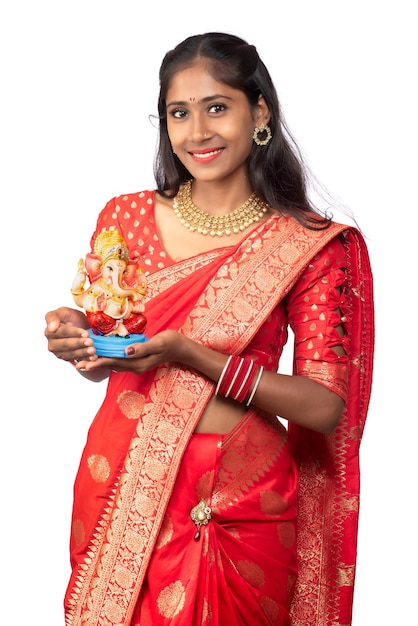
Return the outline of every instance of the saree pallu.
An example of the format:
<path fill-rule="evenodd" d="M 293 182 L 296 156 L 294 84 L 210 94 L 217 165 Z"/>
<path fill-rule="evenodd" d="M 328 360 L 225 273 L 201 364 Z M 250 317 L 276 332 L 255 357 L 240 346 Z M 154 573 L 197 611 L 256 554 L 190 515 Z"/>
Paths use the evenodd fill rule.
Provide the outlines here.
<path fill-rule="evenodd" d="M 239 354 L 243 351 L 275 307 L 286 295 L 315 254 L 337 235 L 344 232 L 348 257 L 351 344 L 350 363 L 350 401 L 335 435 L 328 437 L 295 428 L 290 438 L 300 469 L 301 487 L 299 505 L 304 523 L 298 523 L 298 558 L 300 566 L 292 609 L 292 624 L 304 626 L 333 626 L 349 624 L 353 589 L 358 506 L 358 448 L 370 393 L 372 348 L 371 276 L 365 244 L 358 232 L 345 226 L 334 224 L 326 232 L 308 231 L 290 218 L 282 216 L 269 219 L 253 231 L 235 249 L 220 250 L 184 261 L 148 277 L 150 297 L 146 310 L 149 321 L 147 332 L 151 335 L 164 328 L 173 328 L 208 346 L 225 353 Z M 148 583 L 147 572 L 157 551 L 166 514 L 177 502 L 172 496 L 181 485 L 175 481 L 183 470 L 182 460 L 193 445 L 193 432 L 207 403 L 214 391 L 214 383 L 195 372 L 173 364 L 166 364 L 143 376 L 112 373 L 105 400 L 91 427 L 76 481 L 71 552 L 73 571 L 66 595 L 66 622 L 68 626 L 136 626 L 134 619 Z M 248 623 L 286 624 L 286 598 L 278 590 L 268 598 L 274 598 L 279 610 L 261 609 L 266 621 Z M 215 599 L 215 609 L 207 605 L 202 615 L 190 614 L 183 619 L 186 624 L 222 624 L 211 617 L 217 612 Z M 238 604 L 253 606 L 254 586 L 230 609 L 231 623 L 240 616 Z M 215 540 L 207 555 L 216 555 L 216 525 L 209 522 L 206 536 Z M 288 580 L 285 589 L 291 588 L 293 566 L 291 556 L 283 569 Z M 292 484 L 293 474 L 285 463 L 284 473 Z M 289 495 L 289 509 L 294 516 L 294 503 Z M 310 528 L 314 529 L 314 538 L 309 538 Z"/>

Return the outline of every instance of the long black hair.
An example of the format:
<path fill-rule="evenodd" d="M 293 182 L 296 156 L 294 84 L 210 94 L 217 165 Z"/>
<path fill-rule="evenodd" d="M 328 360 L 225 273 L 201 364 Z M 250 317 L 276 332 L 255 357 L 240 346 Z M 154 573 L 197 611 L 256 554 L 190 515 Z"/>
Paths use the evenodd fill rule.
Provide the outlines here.
<path fill-rule="evenodd" d="M 167 129 L 166 97 L 173 76 L 179 71 L 191 66 L 198 59 L 208 60 L 208 70 L 214 79 L 246 94 L 250 106 L 255 106 L 261 94 L 269 107 L 272 138 L 266 146 L 258 146 L 253 142 L 248 159 L 248 175 L 253 190 L 273 208 L 292 215 L 300 222 L 311 228 L 320 229 L 327 228 L 331 218 L 320 215 L 307 195 L 307 172 L 298 147 L 287 127 L 281 112 L 277 92 L 267 69 L 254 46 L 234 35 L 212 32 L 188 37 L 165 55 L 159 71 L 160 90 L 158 102 L 159 126 L 159 141 L 154 166 L 154 173 L 158 191 L 166 197 L 174 197 L 183 183 L 192 178 L 190 173 L 173 153 Z"/>

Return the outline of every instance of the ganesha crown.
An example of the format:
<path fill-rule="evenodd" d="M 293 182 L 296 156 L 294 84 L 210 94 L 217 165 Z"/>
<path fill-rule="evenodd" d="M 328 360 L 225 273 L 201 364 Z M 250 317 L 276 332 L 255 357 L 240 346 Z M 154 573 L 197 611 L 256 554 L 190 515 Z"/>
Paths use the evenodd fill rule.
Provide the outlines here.
<path fill-rule="evenodd" d="M 105 230 L 97 235 L 94 245 L 94 252 L 100 256 L 105 263 L 108 259 L 115 258 L 128 261 L 129 257 L 129 253 L 124 240 L 118 230 Z"/>

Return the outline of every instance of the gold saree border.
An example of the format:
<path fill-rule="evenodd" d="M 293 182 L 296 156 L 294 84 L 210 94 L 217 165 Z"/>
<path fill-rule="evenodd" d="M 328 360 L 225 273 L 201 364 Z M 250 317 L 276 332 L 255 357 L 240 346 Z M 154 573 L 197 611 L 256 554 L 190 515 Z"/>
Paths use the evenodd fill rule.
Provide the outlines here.
<path fill-rule="evenodd" d="M 351 625 L 354 589 L 360 490 L 359 450 L 371 393 L 374 338 L 374 318 L 372 276 L 369 259 L 364 240 L 356 229 L 349 229 L 344 233 L 346 251 L 348 280 L 347 299 L 349 307 L 346 326 L 351 338 L 348 397 L 345 410 L 336 430 L 330 435 L 321 435 L 290 424 L 289 434 L 300 472 L 298 538 L 299 575 L 291 611 L 293 626 L 347 626 Z"/>

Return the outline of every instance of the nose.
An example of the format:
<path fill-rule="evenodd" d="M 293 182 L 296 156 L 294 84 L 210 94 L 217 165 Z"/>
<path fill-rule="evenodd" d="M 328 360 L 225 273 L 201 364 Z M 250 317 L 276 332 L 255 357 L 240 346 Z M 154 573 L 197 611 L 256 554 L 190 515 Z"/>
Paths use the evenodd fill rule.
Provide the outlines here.
<path fill-rule="evenodd" d="M 209 130 L 205 121 L 201 115 L 194 117 L 191 136 L 191 139 L 196 142 L 201 141 L 209 136 Z"/>

